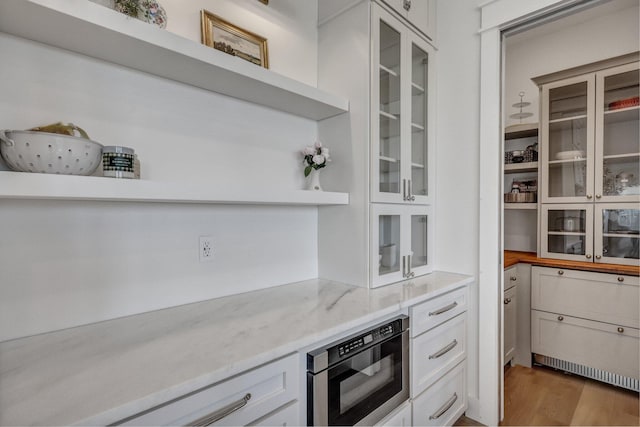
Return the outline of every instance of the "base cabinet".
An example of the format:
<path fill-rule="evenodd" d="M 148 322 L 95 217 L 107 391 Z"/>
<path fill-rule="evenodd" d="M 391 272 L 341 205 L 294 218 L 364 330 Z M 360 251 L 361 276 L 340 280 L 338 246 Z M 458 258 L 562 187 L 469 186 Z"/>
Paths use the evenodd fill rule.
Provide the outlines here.
<path fill-rule="evenodd" d="M 435 383 L 419 396 L 413 400 L 413 425 L 420 426 L 447 426 L 451 425 L 463 414 L 466 409 L 467 404 L 466 391 L 466 375 L 465 362 L 462 362 L 451 371 Z"/>
<path fill-rule="evenodd" d="M 504 364 L 511 363 L 516 353 L 517 327 L 517 296 L 516 294 L 517 288 L 514 286 L 504 292 L 503 306 L 504 314 L 504 335 L 503 339 L 504 349 Z"/>
<path fill-rule="evenodd" d="M 412 406 L 411 402 L 407 401 L 402 405 L 386 417 L 379 423 L 375 426 L 386 427 L 408 427 L 412 426 Z"/>

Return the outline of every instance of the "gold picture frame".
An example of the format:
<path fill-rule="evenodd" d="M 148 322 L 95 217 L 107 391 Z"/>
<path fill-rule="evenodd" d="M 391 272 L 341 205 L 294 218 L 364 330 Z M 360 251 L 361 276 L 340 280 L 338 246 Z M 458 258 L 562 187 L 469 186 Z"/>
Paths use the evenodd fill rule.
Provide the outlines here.
<path fill-rule="evenodd" d="M 248 61 L 265 68 L 269 68 L 267 39 L 254 33 L 240 28 L 234 25 L 220 17 L 203 9 L 201 12 L 201 27 L 202 43 L 208 46 Z"/>

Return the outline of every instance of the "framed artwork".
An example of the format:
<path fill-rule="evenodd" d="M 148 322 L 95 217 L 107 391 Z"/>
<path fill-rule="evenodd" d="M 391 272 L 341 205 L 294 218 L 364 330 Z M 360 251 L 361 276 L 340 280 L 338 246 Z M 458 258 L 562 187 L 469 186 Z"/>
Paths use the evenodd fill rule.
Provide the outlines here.
<path fill-rule="evenodd" d="M 208 46 L 248 61 L 265 68 L 269 68 L 268 59 L 267 39 L 254 33 L 236 26 L 216 15 L 202 9 L 201 14 L 201 23 L 202 43 Z"/>

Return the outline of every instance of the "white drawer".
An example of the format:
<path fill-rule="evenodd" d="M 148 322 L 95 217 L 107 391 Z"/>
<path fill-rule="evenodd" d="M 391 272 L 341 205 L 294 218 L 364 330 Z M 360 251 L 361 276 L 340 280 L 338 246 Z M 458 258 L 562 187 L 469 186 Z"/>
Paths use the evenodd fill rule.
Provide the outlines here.
<path fill-rule="evenodd" d="M 445 376 L 435 383 L 422 394 L 413 401 L 413 425 L 418 426 L 450 426 L 463 414 L 467 407 L 466 392 L 466 375 L 465 362 L 462 362 Z"/>
<path fill-rule="evenodd" d="M 640 278 L 631 276 L 558 269 L 554 268 L 534 267 L 532 271 L 532 309 L 562 314 L 636 328 L 640 328 Z"/>
<path fill-rule="evenodd" d="M 250 423 L 251 426 L 280 426 L 284 427 L 289 426 L 295 426 L 300 425 L 300 405 L 298 401 L 295 401 L 260 419 Z"/>
<path fill-rule="evenodd" d="M 504 270 L 503 281 L 504 279 L 504 289 L 506 290 L 511 288 L 517 285 L 518 277 L 517 272 L 517 268 L 515 265 Z"/>
<path fill-rule="evenodd" d="M 448 320 L 465 311 L 467 307 L 467 286 L 411 307 L 411 311 L 410 315 L 411 321 L 411 336 L 414 337 Z"/>
<path fill-rule="evenodd" d="M 229 414 L 209 425 L 246 425 L 261 418 L 289 402 L 298 399 L 299 375 L 298 357 L 295 353 L 286 357 L 262 366 L 174 401 L 128 420 L 121 425 L 184 425 L 191 424 L 209 415 L 224 413 Z M 232 411 L 233 408 L 241 405 L 250 393 L 250 399 L 240 408 Z"/>
<path fill-rule="evenodd" d="M 640 330 L 633 328 L 625 327 L 571 317 L 563 314 L 554 314 L 532 310 L 532 352 L 579 364 L 636 379 L 640 379 Z"/>
<path fill-rule="evenodd" d="M 460 362 L 466 357 L 466 313 L 462 313 L 456 317 L 425 333 L 415 338 L 411 342 L 412 365 L 411 370 L 411 395 L 416 396 L 423 391 L 445 373 Z"/>

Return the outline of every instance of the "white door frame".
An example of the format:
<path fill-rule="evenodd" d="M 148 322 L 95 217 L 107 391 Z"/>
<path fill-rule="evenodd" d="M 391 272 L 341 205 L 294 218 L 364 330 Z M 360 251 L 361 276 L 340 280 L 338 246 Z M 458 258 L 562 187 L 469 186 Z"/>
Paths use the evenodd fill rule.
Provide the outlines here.
<path fill-rule="evenodd" d="M 469 396 L 468 416 L 486 425 L 498 425 L 500 416 L 502 385 L 502 340 L 501 336 L 503 281 L 502 190 L 502 147 L 504 143 L 502 131 L 502 54 L 501 31 L 578 3 L 583 0 L 530 0 L 526 1 L 502 0 L 491 0 L 480 4 L 481 14 L 481 62 L 480 147 L 480 151 L 479 240 L 478 305 L 479 309 L 478 366 L 478 396 Z"/>

